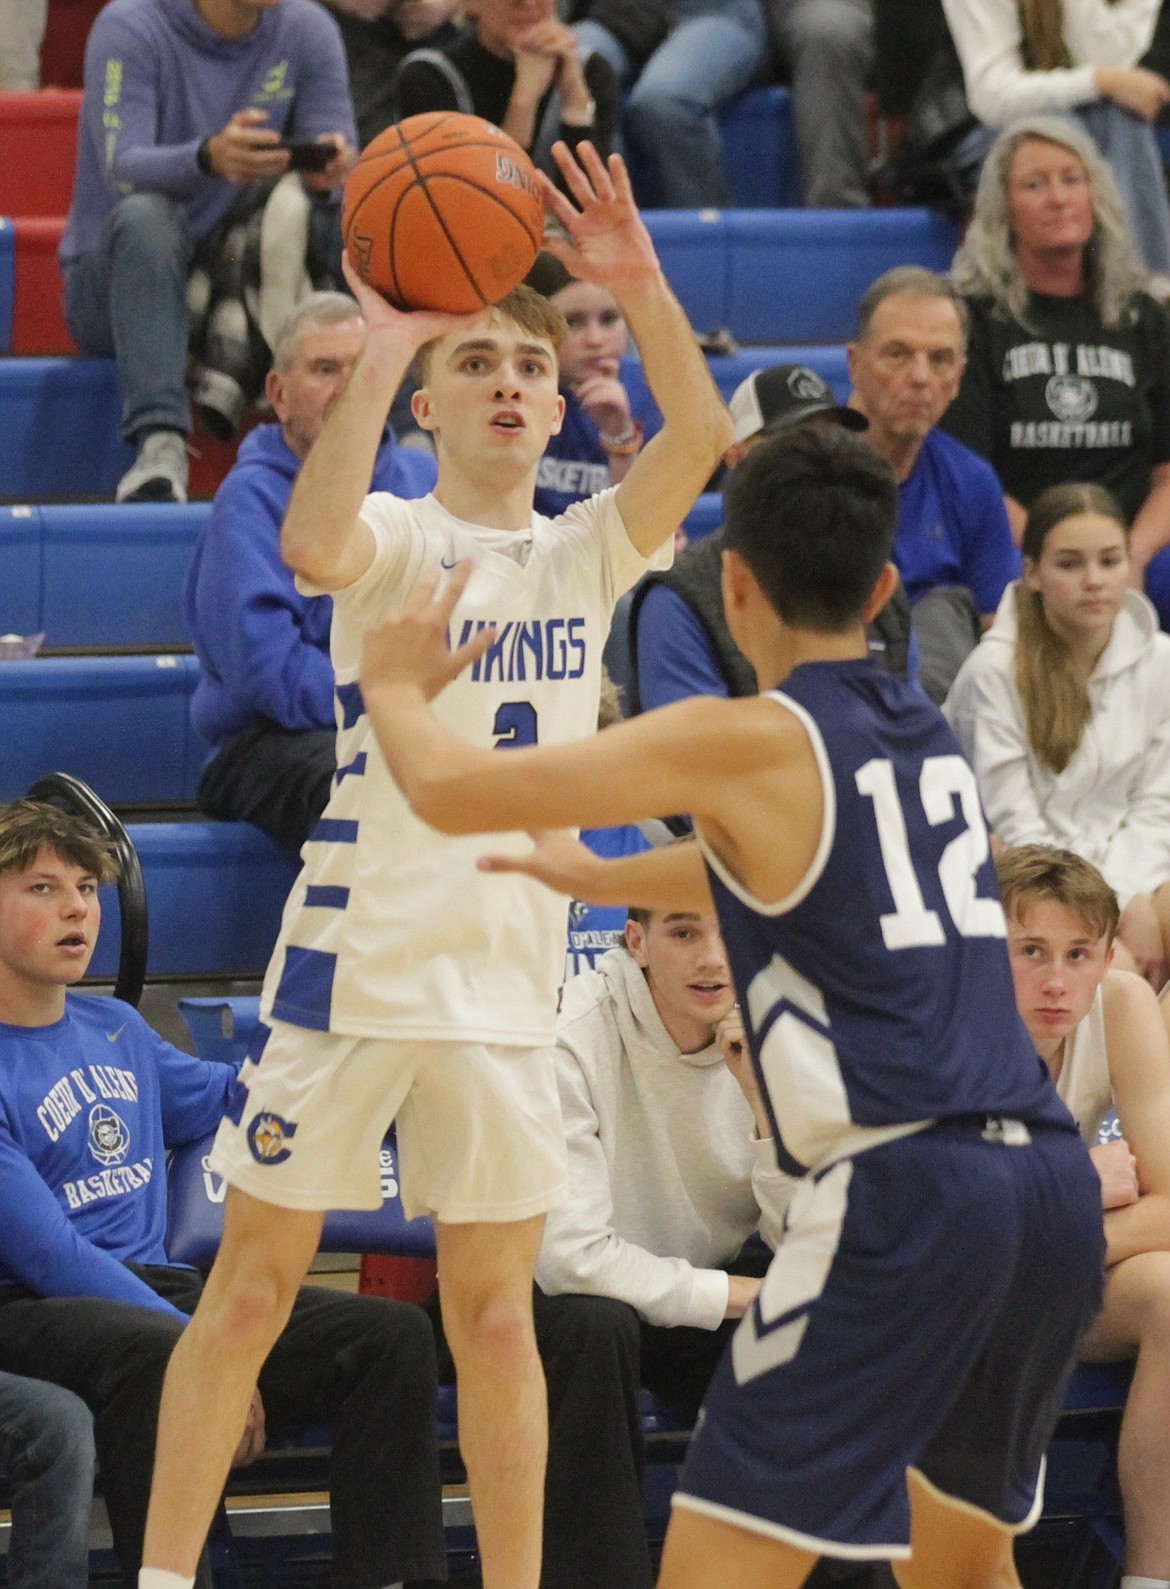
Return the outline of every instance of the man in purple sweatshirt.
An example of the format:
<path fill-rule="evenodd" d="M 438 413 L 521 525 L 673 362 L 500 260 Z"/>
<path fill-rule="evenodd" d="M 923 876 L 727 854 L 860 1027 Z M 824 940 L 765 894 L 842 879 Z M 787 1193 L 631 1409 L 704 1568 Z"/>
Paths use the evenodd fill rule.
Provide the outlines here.
<path fill-rule="evenodd" d="M 329 202 L 352 162 L 355 133 L 338 26 L 315 0 L 110 0 L 89 33 L 73 198 L 60 253 L 68 328 L 83 352 L 116 357 L 122 394 L 122 431 L 137 448 L 137 460 L 117 487 L 117 500 L 186 501 L 190 407 L 185 386 L 188 333 L 187 282 L 195 250 L 228 215 L 245 185 L 283 175 L 291 159 L 280 140 L 332 142 L 334 153 L 323 170 L 300 178 L 323 207 L 312 229 L 319 236 L 337 207 Z"/>

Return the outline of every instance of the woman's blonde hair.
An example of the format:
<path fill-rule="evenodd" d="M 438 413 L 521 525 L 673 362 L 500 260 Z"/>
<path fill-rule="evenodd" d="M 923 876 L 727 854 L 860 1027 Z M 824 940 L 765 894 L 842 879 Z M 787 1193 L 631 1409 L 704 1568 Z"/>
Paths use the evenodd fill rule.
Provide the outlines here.
<path fill-rule="evenodd" d="M 1038 759 L 1059 775 L 1075 754 L 1091 715 L 1091 702 L 1087 688 L 1074 669 L 1065 641 L 1051 626 L 1044 611 L 1041 595 L 1020 579 L 1015 590 L 1017 624 L 1016 683 L 1023 707 L 1029 742 Z M 1114 497 L 1102 487 L 1091 483 L 1069 483 L 1047 489 L 1035 502 L 1028 516 L 1021 549 L 1026 560 L 1036 565 L 1051 531 L 1070 517 L 1092 513 L 1108 518 L 1126 530 L 1124 517 Z"/>
<path fill-rule="evenodd" d="M 1058 117 L 1038 116 L 1019 120 L 1001 132 L 987 155 L 977 188 L 972 222 L 951 270 L 954 283 L 965 296 L 990 298 L 997 311 L 1028 327 L 1029 290 L 1018 261 L 1011 229 L 1008 187 L 1012 162 L 1018 149 L 1027 142 L 1048 142 L 1069 151 L 1082 161 L 1088 177 L 1094 225 L 1085 256 L 1085 282 L 1104 326 L 1117 327 L 1132 313 L 1132 296 L 1148 284 L 1149 274 L 1130 237 L 1123 204 L 1113 173 L 1091 138 L 1077 125 Z"/>
<path fill-rule="evenodd" d="M 1045 71 L 1070 67 L 1074 65 L 1064 37 L 1062 0 L 1018 0 L 1022 37 L 1021 52 L 1026 69 L 1030 71 Z M 1119 0 L 1107 0 L 1108 4 L 1116 5 Z"/>

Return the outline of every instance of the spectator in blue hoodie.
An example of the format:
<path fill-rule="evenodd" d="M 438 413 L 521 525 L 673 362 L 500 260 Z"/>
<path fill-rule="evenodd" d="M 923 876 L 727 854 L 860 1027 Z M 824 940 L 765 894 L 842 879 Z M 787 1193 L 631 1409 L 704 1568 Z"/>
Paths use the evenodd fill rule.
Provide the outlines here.
<path fill-rule="evenodd" d="M 289 169 L 290 155 L 278 146 L 281 139 L 330 142 L 334 151 L 323 171 L 302 173 L 302 183 L 318 201 L 309 231 L 328 254 L 338 247 L 336 192 L 352 163 L 355 135 L 342 42 L 335 21 L 313 0 L 112 0 L 99 14 L 88 37 L 73 197 L 60 253 L 68 328 L 83 352 L 116 358 L 122 397 L 122 432 L 137 447 L 137 459 L 117 487 L 117 500 L 187 500 L 186 440 L 192 415 L 185 385 L 189 323 L 187 283 L 196 250 L 225 220 L 247 185 L 281 176 Z"/>
<path fill-rule="evenodd" d="M 171 1351 L 201 1293 L 199 1272 L 167 1262 L 166 1150 L 204 1137 L 238 1101 L 235 1069 L 189 1056 L 163 1041 L 132 1007 L 116 999 L 69 992 L 87 971 L 100 924 L 99 883 L 113 881 L 117 869 L 110 846 L 84 822 L 51 806 L 23 800 L 0 808 L 0 1312 L 0 1370 L 63 1386 L 88 1403 L 116 1553 L 127 1585 L 133 1587 L 140 1564 L 162 1382 Z M 265 1417 L 274 1425 L 332 1424 L 331 1489 L 334 1585 L 360 1589 L 445 1577 L 436 1422 L 437 1374 L 432 1330 L 421 1309 L 382 1299 L 305 1286 L 288 1299 L 288 1321 L 262 1370 L 235 1460 L 247 1460 L 264 1448 Z M 257 1135 L 256 1156 L 277 1148 Z"/>
<path fill-rule="evenodd" d="M 250 821 L 295 851 L 305 841 L 325 806 L 336 769 L 333 669 L 328 651 L 332 598 L 302 596 L 279 554 L 279 532 L 295 478 L 347 378 L 366 336 L 357 302 L 340 293 L 316 293 L 303 300 L 279 332 L 266 388 L 279 422 L 255 429 L 243 442 L 237 462 L 221 486 L 197 544 L 186 590 L 186 608 L 202 673 L 191 707 L 195 731 L 215 749 L 203 772 L 198 795 L 199 807 L 216 819 Z M 437 476 L 433 455 L 396 446 L 388 428 L 375 465 L 371 489 L 409 498 L 427 495 Z"/>

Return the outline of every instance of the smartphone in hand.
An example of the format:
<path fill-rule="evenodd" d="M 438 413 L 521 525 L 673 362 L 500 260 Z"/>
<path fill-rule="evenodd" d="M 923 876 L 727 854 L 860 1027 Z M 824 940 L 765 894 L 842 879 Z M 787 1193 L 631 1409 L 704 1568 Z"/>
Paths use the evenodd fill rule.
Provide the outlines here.
<path fill-rule="evenodd" d="M 337 154 L 336 146 L 331 142 L 286 141 L 282 140 L 277 147 L 286 151 L 290 154 L 289 170 L 316 173 L 325 170 Z"/>

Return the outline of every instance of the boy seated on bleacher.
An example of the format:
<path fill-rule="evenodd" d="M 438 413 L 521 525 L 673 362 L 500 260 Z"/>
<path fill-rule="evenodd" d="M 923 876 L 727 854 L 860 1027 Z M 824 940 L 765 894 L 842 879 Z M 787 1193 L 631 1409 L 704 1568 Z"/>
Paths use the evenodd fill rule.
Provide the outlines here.
<path fill-rule="evenodd" d="M 20 801 L 0 807 L 0 1219 L 0 1370 L 68 1387 L 89 1404 L 114 1545 L 127 1586 L 136 1583 L 151 1481 L 159 1400 L 166 1363 L 203 1286 L 199 1272 L 167 1262 L 166 1149 L 206 1136 L 239 1103 L 235 1068 L 191 1057 L 163 1041 L 128 1004 L 70 992 L 89 967 L 100 923 L 99 885 L 115 880 L 118 866 L 108 842 L 81 820 L 48 805 Z M 432 1335 L 422 1312 L 404 1304 L 306 1286 L 292 1299 L 289 1319 L 260 1375 L 235 1460 L 247 1461 L 264 1447 L 265 1426 L 333 1425 L 331 1488 L 335 1581 L 368 1589 L 405 1580 L 424 1582 L 445 1577 L 436 1427 L 436 1371 Z M 257 1160 L 280 1160 L 284 1121 L 261 1115 L 250 1139 Z"/>
<path fill-rule="evenodd" d="M 1090 1150 L 1101 1178 L 1105 1225 L 1107 1276 L 1102 1310 L 1085 1341 L 1083 1355 L 1089 1361 L 1137 1360 L 1121 1429 L 1118 1462 L 1125 1517 L 1126 1568 L 1122 1589 L 1169 1589 L 1170 1574 L 1170 1048 L 1158 1003 L 1149 985 L 1133 973 L 1111 968 L 1112 946 L 1119 918 L 1117 898 L 1096 868 L 1070 851 L 1036 845 L 1003 851 L 998 863 L 1016 996 L 1022 1018 Z M 1101 1124 L 1115 1105 L 1123 1139 L 1097 1146 Z"/>

